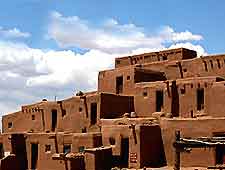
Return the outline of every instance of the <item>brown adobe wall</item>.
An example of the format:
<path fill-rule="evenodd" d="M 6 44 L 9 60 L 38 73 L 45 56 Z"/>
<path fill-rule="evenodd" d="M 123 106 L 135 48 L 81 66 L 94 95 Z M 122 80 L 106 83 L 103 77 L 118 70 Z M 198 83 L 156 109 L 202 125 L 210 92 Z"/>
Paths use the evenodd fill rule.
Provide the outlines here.
<path fill-rule="evenodd" d="M 118 58 L 115 59 L 115 68 L 123 67 L 125 66 L 138 64 L 142 64 L 155 62 L 164 61 L 171 61 L 176 60 L 189 59 L 197 57 L 197 53 L 195 51 L 183 48 L 179 48 L 177 49 L 165 50 L 163 51 L 146 53 L 138 55 L 131 56 Z"/>
<path fill-rule="evenodd" d="M 173 114 L 174 116 L 187 117 L 194 117 L 202 115 L 207 115 L 217 117 L 221 117 L 225 116 L 224 111 L 222 104 L 225 98 L 223 91 L 225 90 L 225 86 L 220 84 L 220 88 L 213 88 L 214 84 L 217 84 L 217 77 L 201 77 L 203 78 L 198 78 L 178 79 L 176 82 L 176 90 L 177 94 L 176 99 L 177 104 L 178 114 Z M 142 83 L 136 84 L 135 105 L 135 110 L 139 117 L 146 117 L 153 116 L 152 114 L 156 111 L 157 101 L 156 97 L 157 91 L 163 91 L 163 105 L 160 112 L 169 113 L 173 112 L 172 109 L 173 92 L 172 91 L 172 84 L 171 80 L 166 82 L 146 83 Z M 201 109 L 198 109 L 197 104 L 197 93 L 198 89 L 204 89 L 204 104 Z M 215 107 L 216 104 L 221 105 L 216 108 Z M 218 98 L 214 100 L 215 97 L 218 96 Z"/>
<path fill-rule="evenodd" d="M 190 138 L 199 137 L 208 137 L 212 136 L 216 132 L 221 132 L 224 134 L 225 130 L 224 123 L 225 123 L 225 119 L 223 118 L 214 118 L 216 119 L 210 118 L 186 119 L 182 119 L 176 118 L 178 119 L 161 119 L 160 121 L 160 125 L 162 133 L 163 140 L 166 156 L 168 166 L 173 166 L 174 164 L 174 149 L 172 145 L 174 140 L 175 140 L 175 130 L 180 130 L 181 132 L 181 137 L 192 137 Z M 208 149 L 200 148 L 202 149 L 196 148 L 198 149 L 192 149 L 191 153 L 182 153 L 181 156 L 181 166 L 184 167 L 207 167 L 211 165 L 215 165 L 215 150 L 213 149 Z"/>

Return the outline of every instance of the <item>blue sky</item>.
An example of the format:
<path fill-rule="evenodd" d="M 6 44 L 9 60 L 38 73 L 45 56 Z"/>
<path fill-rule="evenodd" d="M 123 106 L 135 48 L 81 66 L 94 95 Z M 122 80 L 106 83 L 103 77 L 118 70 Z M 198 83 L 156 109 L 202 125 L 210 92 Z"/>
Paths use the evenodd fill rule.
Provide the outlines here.
<path fill-rule="evenodd" d="M 225 15 L 224 9 L 225 2 L 221 0 L 216 2 L 212 0 L 188 0 L 190 1 L 182 0 L 173 0 L 169 1 L 161 0 L 144 0 L 140 1 L 132 0 L 134 1 L 124 0 L 123 1 L 117 0 L 110 1 L 96 0 L 89 1 L 87 0 L 34 0 L 7 0 L 9 1 L 4 1 L 0 7 L 0 16 L 1 26 L 5 28 L 17 27 L 24 31 L 32 33 L 32 38 L 26 41 L 30 46 L 40 48 L 58 48 L 54 44 L 54 42 L 47 42 L 42 38 L 47 28 L 49 12 L 53 11 L 57 11 L 66 16 L 78 16 L 95 24 L 96 24 L 108 18 L 114 18 L 122 23 L 127 23 L 131 22 L 138 26 L 143 27 L 148 31 L 156 31 L 160 26 L 169 25 L 177 31 L 191 30 L 191 32 L 200 34 L 205 38 L 201 43 L 208 53 L 220 53 L 224 51 L 225 43 L 225 33 L 224 35 L 225 25 L 224 21 Z"/>
<path fill-rule="evenodd" d="M 19 109 L 21 105 L 27 104 L 41 100 L 43 98 L 54 99 L 56 95 L 58 99 L 64 98 L 72 95 L 79 90 L 96 90 L 98 70 L 113 68 L 113 64 L 114 58 L 120 56 L 164 49 L 169 48 L 184 47 L 196 50 L 199 56 L 214 53 L 225 53 L 225 24 L 224 20 L 225 16 L 224 5 L 225 7 L 225 1 L 201 0 L 144 0 L 140 1 L 134 0 L 103 0 L 13 0 L 1 1 L 0 10 L 0 114 L 11 112 Z"/>

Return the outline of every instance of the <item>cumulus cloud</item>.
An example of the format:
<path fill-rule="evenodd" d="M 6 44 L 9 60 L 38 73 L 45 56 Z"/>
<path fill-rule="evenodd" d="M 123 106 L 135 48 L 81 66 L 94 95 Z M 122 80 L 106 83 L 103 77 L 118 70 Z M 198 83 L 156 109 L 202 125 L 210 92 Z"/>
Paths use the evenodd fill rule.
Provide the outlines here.
<path fill-rule="evenodd" d="M 17 28 L 9 29 L 5 29 L 2 27 L 0 27 L 0 37 L 3 36 L 1 37 L 8 38 L 27 38 L 31 36 L 31 34 L 27 32 L 23 32 L 21 31 Z"/>
<path fill-rule="evenodd" d="M 150 49 L 159 48 L 163 48 L 164 43 L 172 42 L 191 41 L 195 41 L 202 40 L 202 36 L 197 34 L 193 34 L 187 30 L 183 32 L 175 32 L 174 29 L 169 26 L 164 27 L 154 35 L 147 33 L 144 29 L 133 24 L 121 24 L 117 21 L 113 19 L 109 19 L 99 26 L 93 26 L 90 22 L 83 20 L 77 16 L 72 16 L 66 17 L 61 14 L 57 12 L 52 12 L 51 14 L 49 27 L 48 28 L 48 38 L 56 41 L 60 47 L 77 47 L 89 49 L 97 49 L 105 52 L 114 53 L 121 53 L 133 50 L 139 48 L 152 48 Z"/>
<path fill-rule="evenodd" d="M 147 33 L 144 29 L 133 24 L 119 24 L 119 22 L 113 19 L 109 19 L 99 26 L 93 26 L 87 21 L 83 20 L 76 16 L 66 17 L 59 13 L 55 12 L 51 14 L 50 23 L 48 29 L 48 38 L 55 40 L 61 47 L 79 47 L 83 49 L 88 49 L 86 53 L 80 54 L 70 50 L 57 50 L 35 49 L 23 43 L 6 41 L 0 40 L 0 112 L 9 112 L 14 111 L 21 105 L 39 101 L 43 98 L 54 99 L 54 95 L 60 98 L 71 96 L 75 91 L 82 90 L 95 90 L 97 86 L 97 79 L 98 71 L 114 67 L 114 58 L 120 56 L 136 54 L 145 52 L 156 51 L 169 48 L 186 47 L 197 51 L 199 56 L 206 53 L 200 45 L 194 45 L 189 41 L 198 41 L 204 38 L 200 35 L 194 34 L 188 31 L 180 32 L 176 32 L 173 28 L 166 26 L 161 29 L 157 32 L 153 34 Z"/>

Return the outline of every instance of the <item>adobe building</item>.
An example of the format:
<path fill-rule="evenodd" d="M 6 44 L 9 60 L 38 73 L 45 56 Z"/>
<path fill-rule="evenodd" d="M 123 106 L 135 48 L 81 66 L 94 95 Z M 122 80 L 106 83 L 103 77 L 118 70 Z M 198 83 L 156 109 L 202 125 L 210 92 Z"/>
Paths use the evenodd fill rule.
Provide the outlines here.
<path fill-rule="evenodd" d="M 213 55 L 198 57 L 195 51 L 182 48 L 124 57 L 115 59 L 115 69 L 100 71 L 98 78 L 98 88 L 97 92 L 79 93 L 67 99 L 58 101 L 49 101 L 45 100 L 31 105 L 22 106 L 20 111 L 2 116 L 2 133 L 0 137 L 0 170 L 6 170 L 105 170 L 109 170 L 114 167 L 123 168 L 149 168 L 172 167 L 175 161 L 173 144 L 175 139 L 175 131 L 181 131 L 182 136 L 187 138 L 200 137 L 225 137 L 225 55 Z M 190 153 L 181 153 L 181 167 L 205 167 L 225 163 L 225 145 L 211 149 L 193 148 Z"/>

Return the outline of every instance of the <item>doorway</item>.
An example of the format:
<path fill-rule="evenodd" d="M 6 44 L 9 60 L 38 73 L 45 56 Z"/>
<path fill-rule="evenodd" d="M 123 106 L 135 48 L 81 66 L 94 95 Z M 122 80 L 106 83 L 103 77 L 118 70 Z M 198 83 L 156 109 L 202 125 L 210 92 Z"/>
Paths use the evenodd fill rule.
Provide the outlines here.
<path fill-rule="evenodd" d="M 199 111 L 204 109 L 204 89 L 203 88 L 199 88 L 198 90 L 197 88 L 197 110 Z"/>
<path fill-rule="evenodd" d="M 38 155 L 38 144 L 34 143 L 31 143 L 31 168 L 32 170 L 36 170 L 37 169 Z"/>
<path fill-rule="evenodd" d="M 55 131 L 57 124 L 57 111 L 58 110 L 54 109 L 52 111 L 52 122 L 51 126 L 52 124 L 51 129 L 53 131 Z"/>
<path fill-rule="evenodd" d="M 116 94 L 124 93 L 123 92 L 123 76 L 118 76 L 120 77 L 116 77 Z"/>
<path fill-rule="evenodd" d="M 163 91 L 161 90 L 157 90 L 156 93 L 156 112 L 161 112 L 163 107 Z"/>
<path fill-rule="evenodd" d="M 129 157 L 129 138 L 122 138 L 121 141 L 121 167 L 127 168 L 128 167 Z"/>
<path fill-rule="evenodd" d="M 97 120 L 97 103 L 91 103 L 91 125 L 92 125 L 96 124 Z"/>
<path fill-rule="evenodd" d="M 16 158 L 17 159 L 19 164 L 18 165 L 20 170 L 27 170 L 28 168 L 27 152 L 26 149 L 26 137 L 22 134 L 12 134 L 11 137 L 11 141 L 12 153 L 15 154 Z"/>

